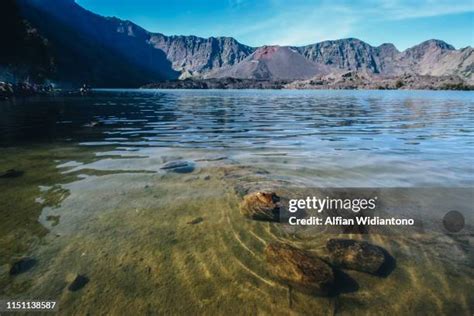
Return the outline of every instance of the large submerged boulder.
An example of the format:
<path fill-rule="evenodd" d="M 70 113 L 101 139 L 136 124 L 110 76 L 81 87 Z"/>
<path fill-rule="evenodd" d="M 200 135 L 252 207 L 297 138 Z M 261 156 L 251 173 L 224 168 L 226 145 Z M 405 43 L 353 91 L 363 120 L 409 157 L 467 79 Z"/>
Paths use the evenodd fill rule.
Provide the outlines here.
<path fill-rule="evenodd" d="M 273 192 L 255 192 L 245 196 L 243 200 L 240 205 L 240 210 L 243 215 L 249 218 L 257 220 L 275 221 L 279 221 L 279 215 L 281 206 L 279 202 L 280 198 Z"/>
<path fill-rule="evenodd" d="M 181 173 L 189 173 L 194 171 L 195 167 L 195 163 L 191 161 L 179 160 L 175 160 L 177 161 L 170 161 L 165 163 L 160 169 L 170 172 Z"/>
<path fill-rule="evenodd" d="M 332 268 L 322 260 L 312 255 L 310 252 L 297 248 L 285 243 L 270 243 L 265 250 L 265 256 L 271 273 L 284 283 L 289 285 L 296 289 L 307 293 L 319 295 L 327 295 L 332 291 L 334 284 L 334 274 Z"/>
<path fill-rule="evenodd" d="M 364 241 L 359 241 L 347 239 L 331 239 L 327 241 L 326 247 L 329 253 L 330 260 L 333 265 L 342 268 L 366 272 L 373 274 L 378 274 L 386 260 L 385 251 L 381 248 Z"/>
<path fill-rule="evenodd" d="M 5 171 L 0 171 L 0 178 L 16 178 L 22 176 L 24 172 L 19 170 L 14 169 L 10 169 Z"/>
<path fill-rule="evenodd" d="M 68 287 L 68 290 L 73 292 L 77 291 L 81 289 L 89 282 L 89 278 L 87 276 L 79 274 L 78 273 L 72 282 Z"/>
<path fill-rule="evenodd" d="M 30 270 L 37 264 L 37 260 L 33 258 L 25 257 L 17 261 L 12 264 L 9 273 L 12 277 L 13 276 L 23 273 L 24 273 Z"/>

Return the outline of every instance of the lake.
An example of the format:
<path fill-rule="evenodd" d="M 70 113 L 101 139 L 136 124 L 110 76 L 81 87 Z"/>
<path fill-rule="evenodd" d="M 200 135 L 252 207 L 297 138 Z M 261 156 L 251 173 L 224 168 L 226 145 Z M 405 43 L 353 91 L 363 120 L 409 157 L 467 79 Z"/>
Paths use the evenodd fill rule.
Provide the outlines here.
<path fill-rule="evenodd" d="M 472 92 L 422 91 L 154 90 L 99 90 L 88 96 L 39 97 L 0 103 L 0 174 L 7 175 L 0 178 L 0 297 L 56 299 L 63 314 L 118 313 L 128 309 L 138 313 L 190 314 L 287 314 L 292 313 L 351 314 L 380 313 L 469 314 L 473 304 L 472 195 L 463 193 L 463 200 L 455 208 L 463 208 L 467 226 L 459 234 L 448 234 L 437 226 L 450 206 L 444 206 L 438 212 L 416 203 L 417 214 L 431 223 L 409 233 L 377 234 L 336 234 L 357 239 L 363 239 L 384 247 L 397 259 L 397 266 L 388 277 L 383 278 L 356 271 L 347 272 L 358 284 L 334 297 L 320 297 L 290 290 L 272 277 L 266 265 L 262 250 L 270 241 L 284 241 L 317 253 L 324 252 L 325 234 L 308 235 L 282 229 L 280 224 L 245 219 L 238 211 L 242 195 L 258 188 L 355 188 L 402 189 L 406 191 L 428 190 L 423 202 L 441 205 L 433 200 L 439 189 L 472 191 L 474 184 L 474 101 Z M 35 259 L 24 273 L 11 276 L 9 263 L 24 257 Z M 78 274 L 87 276 L 87 283 L 79 292 L 66 289 Z"/>

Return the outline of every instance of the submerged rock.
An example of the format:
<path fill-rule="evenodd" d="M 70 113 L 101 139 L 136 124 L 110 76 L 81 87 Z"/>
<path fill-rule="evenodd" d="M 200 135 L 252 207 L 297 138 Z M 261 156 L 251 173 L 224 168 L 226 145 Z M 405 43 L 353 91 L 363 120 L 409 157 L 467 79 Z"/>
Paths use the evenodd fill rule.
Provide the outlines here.
<path fill-rule="evenodd" d="M 227 182 L 232 187 L 238 195 L 242 197 L 253 192 L 273 192 L 282 188 L 287 187 L 292 184 L 286 181 L 272 178 L 268 171 L 263 169 L 251 166 L 235 165 L 228 165 L 222 166 L 217 169 L 220 173 L 223 180 Z"/>
<path fill-rule="evenodd" d="M 225 160 L 229 158 L 227 156 L 219 155 L 212 155 L 214 156 L 210 156 L 198 159 L 195 161 L 214 161 Z"/>
<path fill-rule="evenodd" d="M 10 275 L 14 276 L 28 271 L 36 265 L 37 261 L 36 259 L 26 257 L 19 260 L 12 264 L 12 265 L 9 272 Z"/>
<path fill-rule="evenodd" d="M 58 215 L 54 216 L 56 215 L 48 215 L 46 218 L 47 221 L 52 221 L 51 226 L 53 226 L 53 227 L 58 225 L 59 224 L 60 216 Z"/>
<path fill-rule="evenodd" d="M 87 276 L 78 274 L 71 284 L 68 286 L 68 290 L 71 291 L 77 291 L 81 289 L 89 282 L 89 278 Z"/>
<path fill-rule="evenodd" d="M 258 220 L 279 221 L 279 213 L 281 207 L 279 203 L 280 198 L 273 192 L 255 192 L 250 194 L 246 195 L 241 203 L 240 208 L 241 213 L 245 216 L 252 219 Z"/>
<path fill-rule="evenodd" d="M 338 267 L 376 274 L 378 274 L 386 260 L 385 251 L 381 248 L 364 241 L 360 241 L 345 239 L 329 239 L 326 245 L 330 255 L 330 259 L 333 264 Z"/>
<path fill-rule="evenodd" d="M 204 220 L 202 217 L 198 217 L 188 222 L 187 223 L 187 224 L 194 225 L 200 223 Z"/>
<path fill-rule="evenodd" d="M 2 172 L 0 172 L 0 178 L 14 178 L 22 176 L 24 172 L 19 170 L 13 169 L 9 169 L 9 170 Z"/>
<path fill-rule="evenodd" d="M 160 169 L 162 169 L 168 171 L 180 173 L 189 173 L 195 170 L 195 164 L 190 161 L 178 160 L 176 161 L 171 161 L 164 164 Z"/>
<path fill-rule="evenodd" d="M 301 291 L 313 294 L 324 295 L 328 295 L 332 291 L 334 284 L 334 274 L 332 268 L 326 263 L 305 250 L 299 249 L 284 243 L 270 243 L 265 250 L 265 256 L 271 272 L 283 282 Z"/>

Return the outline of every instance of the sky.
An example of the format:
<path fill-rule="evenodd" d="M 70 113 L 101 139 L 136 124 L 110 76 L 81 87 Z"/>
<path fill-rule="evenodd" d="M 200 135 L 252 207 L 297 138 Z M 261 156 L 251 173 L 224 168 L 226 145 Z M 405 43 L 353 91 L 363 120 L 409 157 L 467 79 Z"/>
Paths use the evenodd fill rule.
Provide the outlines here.
<path fill-rule="evenodd" d="M 75 0 L 83 7 L 98 14 L 130 20 L 150 31 L 162 33 L 166 35 L 194 35 L 203 37 L 218 36 L 232 36 L 242 43 L 250 46 L 273 45 L 306 45 L 326 40 L 356 37 L 374 46 L 388 42 L 393 43 L 400 51 L 430 39 L 441 39 L 458 48 L 474 45 L 474 0 L 363 0 L 359 1 L 323 0 L 145 0 Z"/>

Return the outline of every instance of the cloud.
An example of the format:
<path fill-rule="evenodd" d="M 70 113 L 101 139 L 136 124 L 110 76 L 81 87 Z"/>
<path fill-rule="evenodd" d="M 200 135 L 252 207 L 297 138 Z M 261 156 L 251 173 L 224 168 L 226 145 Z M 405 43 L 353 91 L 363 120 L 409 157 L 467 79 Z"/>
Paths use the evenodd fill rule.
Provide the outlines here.
<path fill-rule="evenodd" d="M 383 1 L 377 1 L 378 5 L 371 10 L 371 14 L 375 14 L 374 9 L 379 12 L 383 12 L 387 13 L 386 19 L 400 20 L 407 19 L 429 17 L 463 13 L 474 12 L 474 4 L 472 0 L 464 1 L 440 0 L 422 0 L 418 1 L 390 0 L 385 0 Z"/>
<path fill-rule="evenodd" d="M 349 36 L 357 19 L 351 16 L 345 7 L 335 6 L 321 5 L 319 6 L 294 6 L 290 8 L 276 7 L 268 10 L 272 13 L 270 17 L 261 19 L 255 23 L 250 23 L 246 26 L 241 27 L 237 30 L 232 32 L 237 38 L 242 37 L 251 37 L 254 42 L 263 42 L 271 44 L 290 45 L 300 45 L 313 42 L 330 39 L 340 38 Z M 330 19 L 327 18 L 331 16 L 335 16 L 338 18 Z"/>
<path fill-rule="evenodd" d="M 257 22 L 253 21 L 242 21 L 245 26 L 229 30 L 236 38 L 247 38 L 256 43 L 264 42 L 269 44 L 292 45 L 301 45 L 329 39 L 343 38 L 353 35 L 358 26 L 372 22 L 377 22 L 389 20 L 402 20 L 470 12 L 474 12 L 473 0 L 463 1 L 431 0 L 410 1 L 406 0 L 378 0 L 344 1 L 338 0 L 332 1 L 324 0 L 307 2 L 309 1 L 295 0 L 289 2 L 285 0 L 269 0 L 266 11 L 267 15 L 259 18 Z M 245 0 L 232 0 L 240 2 Z"/>

